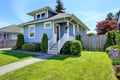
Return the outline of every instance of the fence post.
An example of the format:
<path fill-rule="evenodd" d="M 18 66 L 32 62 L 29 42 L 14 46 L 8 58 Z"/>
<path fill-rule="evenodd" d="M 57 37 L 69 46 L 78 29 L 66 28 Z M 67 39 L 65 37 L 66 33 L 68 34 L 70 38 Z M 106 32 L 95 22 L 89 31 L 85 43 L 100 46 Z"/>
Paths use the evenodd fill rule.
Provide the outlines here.
<path fill-rule="evenodd" d="M 100 35 L 98 35 L 98 50 L 100 50 Z"/>
<path fill-rule="evenodd" d="M 88 35 L 88 51 L 90 48 L 90 40 Z"/>

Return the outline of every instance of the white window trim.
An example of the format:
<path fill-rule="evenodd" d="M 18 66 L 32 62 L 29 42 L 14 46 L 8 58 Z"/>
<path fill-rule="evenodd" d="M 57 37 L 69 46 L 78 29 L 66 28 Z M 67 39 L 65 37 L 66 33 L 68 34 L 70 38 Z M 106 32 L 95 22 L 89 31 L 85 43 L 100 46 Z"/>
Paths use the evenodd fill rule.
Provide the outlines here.
<path fill-rule="evenodd" d="M 35 38 L 35 25 L 29 25 L 28 30 L 28 37 L 31 38 Z M 34 37 L 30 37 L 30 28 L 33 27 L 34 27 Z"/>
<path fill-rule="evenodd" d="M 47 22 L 44 22 L 44 29 L 48 29 L 52 28 L 51 21 Z M 50 24 L 50 27 L 46 27 L 46 24 Z"/>

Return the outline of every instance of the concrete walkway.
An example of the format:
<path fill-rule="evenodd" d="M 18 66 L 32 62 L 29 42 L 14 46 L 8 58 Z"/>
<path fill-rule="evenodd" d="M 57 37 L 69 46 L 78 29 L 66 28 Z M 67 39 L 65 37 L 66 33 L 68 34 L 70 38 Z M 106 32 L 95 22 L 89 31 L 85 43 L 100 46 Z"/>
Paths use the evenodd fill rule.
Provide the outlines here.
<path fill-rule="evenodd" d="M 32 58 L 25 60 L 20 61 L 8 64 L 0 67 L 0 75 L 3 75 L 9 72 L 16 70 L 20 68 L 22 68 L 28 65 L 41 61 L 45 60 L 45 59 L 53 56 L 55 55 L 49 54 L 43 54 L 34 58 Z"/>

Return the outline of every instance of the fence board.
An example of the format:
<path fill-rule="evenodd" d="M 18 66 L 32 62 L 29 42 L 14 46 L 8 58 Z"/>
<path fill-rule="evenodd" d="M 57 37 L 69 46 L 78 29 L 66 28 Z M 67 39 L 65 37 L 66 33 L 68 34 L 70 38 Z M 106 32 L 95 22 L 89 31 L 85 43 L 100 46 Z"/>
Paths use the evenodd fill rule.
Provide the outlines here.
<path fill-rule="evenodd" d="M 93 36 L 82 36 L 81 38 L 83 45 L 84 50 L 85 49 L 92 50 L 103 50 L 104 45 L 106 41 L 106 35 L 99 35 L 101 36 L 95 35 L 91 35 Z"/>

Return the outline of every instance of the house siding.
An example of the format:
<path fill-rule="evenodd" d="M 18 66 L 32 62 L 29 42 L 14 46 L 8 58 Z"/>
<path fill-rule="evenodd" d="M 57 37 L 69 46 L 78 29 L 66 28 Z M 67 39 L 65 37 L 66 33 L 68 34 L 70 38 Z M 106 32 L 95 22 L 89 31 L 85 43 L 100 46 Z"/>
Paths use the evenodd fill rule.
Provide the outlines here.
<path fill-rule="evenodd" d="M 25 26 L 24 29 L 24 38 L 26 43 L 36 42 L 40 43 L 44 32 L 45 33 L 46 33 L 48 37 L 48 39 L 52 39 L 51 38 L 53 35 L 53 27 L 48 29 L 44 29 L 44 23 L 38 23 L 33 25 L 35 25 L 35 38 L 29 38 L 28 30 L 29 26 L 28 28 L 29 25 Z M 51 20 L 51 26 L 53 26 L 53 22 Z"/>
<path fill-rule="evenodd" d="M 48 18 L 49 18 L 55 15 L 55 14 L 49 11 L 48 12 Z"/>
<path fill-rule="evenodd" d="M 73 36 L 73 24 L 69 23 L 69 35 L 72 36 Z"/>
<path fill-rule="evenodd" d="M 60 38 L 62 38 L 62 37 L 66 32 L 67 34 L 67 30 L 65 28 L 67 24 L 68 23 L 61 23 L 60 26 Z"/>

